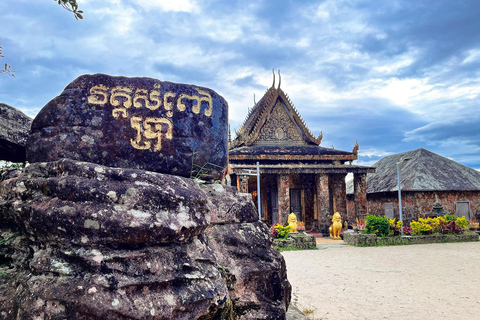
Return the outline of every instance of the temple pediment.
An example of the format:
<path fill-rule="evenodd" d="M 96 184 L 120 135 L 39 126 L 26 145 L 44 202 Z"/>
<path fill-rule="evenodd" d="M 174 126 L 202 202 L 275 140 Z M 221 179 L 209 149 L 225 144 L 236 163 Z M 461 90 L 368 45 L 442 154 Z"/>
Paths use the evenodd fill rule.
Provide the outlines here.
<path fill-rule="evenodd" d="M 230 148 L 235 148 L 243 146 L 260 145 L 321 145 L 322 134 L 316 139 L 308 128 L 291 101 L 280 87 L 280 83 L 276 89 L 273 84 L 266 92 L 262 98 L 249 113 L 236 137 L 230 144 Z"/>

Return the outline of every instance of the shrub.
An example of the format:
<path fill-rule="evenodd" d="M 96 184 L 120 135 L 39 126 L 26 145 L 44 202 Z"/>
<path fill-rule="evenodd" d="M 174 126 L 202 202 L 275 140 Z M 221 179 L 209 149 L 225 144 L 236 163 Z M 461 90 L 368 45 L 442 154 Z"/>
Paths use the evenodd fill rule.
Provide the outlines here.
<path fill-rule="evenodd" d="M 466 216 L 461 216 L 463 217 L 460 217 L 455 220 L 455 224 L 460 227 L 464 229 L 464 230 L 468 228 L 469 224 L 469 221 L 464 217 Z"/>
<path fill-rule="evenodd" d="M 442 218 L 442 216 L 434 218 L 419 218 L 418 221 L 412 221 L 410 224 L 413 234 L 424 235 L 432 234 L 437 233 L 443 234 L 454 233 L 458 234 L 463 233 L 466 228 L 468 228 L 469 223 L 464 216 L 460 218 L 452 215 L 444 215 Z"/>
<path fill-rule="evenodd" d="M 419 221 L 412 221 L 410 224 L 411 229 L 413 234 L 426 235 L 431 234 L 433 229 L 432 225 L 431 225 L 427 219 L 419 218 Z"/>
<path fill-rule="evenodd" d="M 411 235 L 412 233 L 412 229 L 410 227 L 404 226 L 403 227 L 403 231 L 404 235 Z"/>
<path fill-rule="evenodd" d="M 277 239 L 287 239 L 289 235 L 290 230 L 290 226 L 289 225 L 285 226 L 282 225 L 277 223 L 271 227 L 271 232 L 273 237 Z"/>
<path fill-rule="evenodd" d="M 389 236 L 390 230 L 390 225 L 389 220 L 387 217 L 383 216 L 377 216 L 368 214 L 365 219 L 366 223 L 366 233 L 371 234 L 376 234 L 377 236 L 384 237 Z"/>
<path fill-rule="evenodd" d="M 454 215 L 446 214 L 447 215 L 443 215 L 445 216 L 443 217 L 447 223 L 453 220 L 454 221 L 458 218 Z"/>
<path fill-rule="evenodd" d="M 464 232 L 464 229 L 456 224 L 456 221 L 452 220 L 447 224 L 447 228 L 450 234 L 451 233 L 455 233 L 460 234 Z"/>
<path fill-rule="evenodd" d="M 402 226 L 403 226 L 403 221 L 400 220 L 396 222 L 396 221 L 395 217 L 394 219 L 388 219 L 390 226 L 389 236 L 396 236 L 400 235 Z"/>

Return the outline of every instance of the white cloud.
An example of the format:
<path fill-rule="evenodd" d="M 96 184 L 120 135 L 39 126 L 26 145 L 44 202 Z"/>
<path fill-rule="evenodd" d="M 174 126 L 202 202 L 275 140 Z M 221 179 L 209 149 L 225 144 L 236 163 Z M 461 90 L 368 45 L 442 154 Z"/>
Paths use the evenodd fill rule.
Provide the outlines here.
<path fill-rule="evenodd" d="M 143 7 L 148 9 L 153 8 L 158 8 L 165 12 L 184 12 L 195 13 L 199 11 L 199 7 L 195 1 L 191 0 L 174 0 L 176 1 L 168 0 L 136 0 L 137 4 Z"/>
<path fill-rule="evenodd" d="M 479 59 L 480 61 L 480 50 L 478 49 L 474 49 L 466 52 L 467 57 L 462 61 L 462 64 L 466 64 L 478 61 Z"/>
<path fill-rule="evenodd" d="M 359 156 L 368 157 L 383 157 L 388 156 L 393 154 L 394 153 L 390 152 L 373 148 L 369 148 L 364 150 L 363 151 L 360 147 L 359 152 Z"/>
<path fill-rule="evenodd" d="M 407 107 L 414 98 L 417 98 L 427 92 L 433 88 L 433 86 L 428 84 L 426 79 L 420 79 L 414 78 L 404 79 L 392 78 L 382 82 L 385 85 L 376 90 L 376 95 L 384 98 L 388 99 L 399 106 Z M 418 112 L 418 108 L 414 108 L 410 110 L 413 112 Z"/>

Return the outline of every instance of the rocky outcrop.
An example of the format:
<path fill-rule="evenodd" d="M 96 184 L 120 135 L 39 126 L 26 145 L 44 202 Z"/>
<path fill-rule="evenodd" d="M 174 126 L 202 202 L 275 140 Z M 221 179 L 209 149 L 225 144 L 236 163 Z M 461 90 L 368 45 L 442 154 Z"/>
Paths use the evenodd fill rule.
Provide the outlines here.
<path fill-rule="evenodd" d="M 14 275 L 0 289 L 0 318 L 7 319 L 285 319 L 291 288 L 287 280 L 284 259 L 272 246 L 272 240 L 265 224 L 259 222 L 256 210 L 248 195 L 237 193 L 235 189 L 218 184 L 199 184 L 194 179 L 135 169 L 115 168 L 87 162 L 64 159 L 52 162 L 34 163 L 0 182 L 0 219 L 9 225 L 17 226 L 19 236 L 8 243 L 12 250 L 8 255 L 15 270 Z"/>
<path fill-rule="evenodd" d="M 0 103 L 0 160 L 4 160 L 14 162 L 24 162 L 26 158 L 26 154 L 25 147 L 32 120 L 30 117 L 26 116 L 23 112 L 3 103 Z"/>
<path fill-rule="evenodd" d="M 9 266 L 0 270 L 0 319 L 270 319 L 284 319 L 290 299 L 291 288 L 288 282 L 283 257 L 274 249 L 268 227 L 258 220 L 258 214 L 249 194 L 238 194 L 236 189 L 212 182 L 223 177 L 227 163 L 227 104 L 223 98 L 210 89 L 143 78 L 113 77 L 99 74 L 81 76 L 68 85 L 62 93 L 43 108 L 33 122 L 26 149 L 29 165 L 20 170 L 3 171 L 0 175 L 0 264 Z"/>
<path fill-rule="evenodd" d="M 138 78 L 116 77 L 100 74 L 81 76 L 69 84 L 61 94 L 52 100 L 39 112 L 32 125 L 32 131 L 27 144 L 27 161 L 32 162 L 47 162 L 67 158 L 110 166 L 146 170 L 190 177 L 197 177 L 210 181 L 221 180 L 224 174 L 228 158 L 227 141 L 228 106 L 226 101 L 213 90 L 197 86 L 165 82 L 149 78 Z"/>

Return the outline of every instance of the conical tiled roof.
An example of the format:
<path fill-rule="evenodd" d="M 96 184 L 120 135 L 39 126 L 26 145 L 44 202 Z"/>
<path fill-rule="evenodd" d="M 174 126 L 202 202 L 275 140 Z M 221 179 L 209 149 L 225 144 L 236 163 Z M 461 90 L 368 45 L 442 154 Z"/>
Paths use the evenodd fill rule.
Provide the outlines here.
<path fill-rule="evenodd" d="M 389 192 L 398 191 L 396 164 L 403 159 L 412 158 L 400 165 L 401 171 L 401 187 L 402 191 L 455 191 L 480 190 L 480 172 L 427 150 L 423 148 L 418 149 L 385 157 L 372 166 L 376 168 L 376 172 L 372 174 L 368 174 L 367 181 L 367 193 Z"/>

